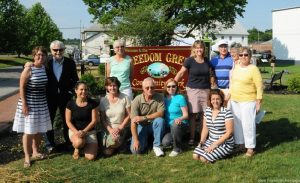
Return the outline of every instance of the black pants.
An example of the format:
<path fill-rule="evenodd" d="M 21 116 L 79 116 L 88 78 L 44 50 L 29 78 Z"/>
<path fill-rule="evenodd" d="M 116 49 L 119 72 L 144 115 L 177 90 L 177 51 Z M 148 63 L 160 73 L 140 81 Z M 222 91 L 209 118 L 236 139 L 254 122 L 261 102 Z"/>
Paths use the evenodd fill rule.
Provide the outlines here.
<path fill-rule="evenodd" d="M 60 116 L 62 120 L 63 132 L 64 139 L 67 145 L 71 144 L 68 134 L 68 128 L 66 124 L 65 117 L 65 111 L 68 100 L 69 102 L 70 97 L 68 96 L 57 95 L 55 96 L 50 97 L 52 98 L 48 98 L 48 106 L 51 120 L 52 126 L 53 128 L 54 121 L 56 114 L 58 108 L 59 110 Z M 50 146 L 55 147 L 55 139 L 54 130 L 52 129 L 46 133 L 48 141 L 49 141 L 50 145 Z"/>
<path fill-rule="evenodd" d="M 169 132 L 166 133 L 163 138 L 162 143 L 163 146 L 169 146 L 173 144 L 173 150 L 177 152 L 181 152 L 182 151 L 183 143 L 183 136 L 186 131 L 187 125 L 183 124 L 180 125 L 174 124 L 171 126 L 170 126 Z"/>

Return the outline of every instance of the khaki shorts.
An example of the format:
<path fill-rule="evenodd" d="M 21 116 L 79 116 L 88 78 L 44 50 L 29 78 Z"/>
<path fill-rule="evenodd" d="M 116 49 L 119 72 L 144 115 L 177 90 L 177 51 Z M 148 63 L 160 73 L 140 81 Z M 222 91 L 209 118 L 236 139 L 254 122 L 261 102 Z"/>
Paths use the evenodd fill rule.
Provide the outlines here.
<path fill-rule="evenodd" d="M 188 103 L 189 111 L 190 113 L 194 113 L 203 112 L 207 106 L 208 96 L 210 89 L 198 89 L 186 87 L 186 90 L 188 99 Z"/>
<path fill-rule="evenodd" d="M 96 143 L 96 144 L 98 143 L 97 138 L 96 132 L 97 131 L 93 130 L 88 132 L 87 133 L 85 137 L 86 143 L 92 144 L 90 143 Z M 73 135 L 75 133 L 69 129 L 68 133 L 69 135 L 70 140 Z"/>

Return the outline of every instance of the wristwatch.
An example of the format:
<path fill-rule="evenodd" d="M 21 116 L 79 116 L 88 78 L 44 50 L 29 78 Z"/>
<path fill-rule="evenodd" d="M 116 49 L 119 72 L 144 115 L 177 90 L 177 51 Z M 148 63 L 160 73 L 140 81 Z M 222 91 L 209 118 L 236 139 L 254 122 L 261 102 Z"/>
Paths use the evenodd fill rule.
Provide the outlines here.
<path fill-rule="evenodd" d="M 147 115 L 143 116 L 144 121 L 148 120 L 147 116 L 145 116 Z"/>

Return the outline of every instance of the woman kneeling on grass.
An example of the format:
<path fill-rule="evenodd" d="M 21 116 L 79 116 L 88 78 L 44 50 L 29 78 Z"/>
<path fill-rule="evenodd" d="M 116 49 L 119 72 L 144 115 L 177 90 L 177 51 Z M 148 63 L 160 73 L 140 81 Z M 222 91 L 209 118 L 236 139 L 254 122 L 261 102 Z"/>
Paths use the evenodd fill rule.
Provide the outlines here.
<path fill-rule="evenodd" d="M 206 163 L 213 162 L 219 159 L 225 158 L 226 156 L 230 155 L 232 151 L 234 146 L 233 133 L 233 116 L 230 110 L 225 107 L 224 100 L 224 95 L 222 91 L 218 89 L 212 89 L 209 95 L 208 106 L 205 111 L 204 115 L 202 132 L 199 145 L 194 149 L 193 159 L 197 160 L 201 160 L 201 161 Z"/>
<path fill-rule="evenodd" d="M 66 122 L 69 129 L 69 137 L 71 141 L 74 148 L 74 152 L 73 156 L 74 160 L 79 158 L 79 149 L 83 148 L 84 153 L 86 159 L 91 160 L 95 159 L 97 155 L 98 144 L 97 139 L 95 127 L 97 120 L 97 109 L 98 103 L 91 99 L 87 97 L 88 91 L 86 83 L 80 81 L 75 84 L 76 100 L 70 100 L 67 105 L 66 110 Z"/>

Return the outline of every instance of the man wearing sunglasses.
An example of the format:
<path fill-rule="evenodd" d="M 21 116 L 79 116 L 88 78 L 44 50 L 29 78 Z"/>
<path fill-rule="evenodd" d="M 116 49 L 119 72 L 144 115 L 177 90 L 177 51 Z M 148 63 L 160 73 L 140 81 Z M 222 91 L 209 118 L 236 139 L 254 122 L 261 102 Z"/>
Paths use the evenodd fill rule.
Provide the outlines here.
<path fill-rule="evenodd" d="M 52 125 L 53 126 L 54 121 L 57 109 L 59 109 L 60 116 L 62 120 L 63 124 L 63 132 L 65 143 L 60 147 L 64 148 L 61 150 L 67 150 L 71 147 L 71 143 L 68 136 L 68 128 L 65 121 L 65 111 L 67 103 L 72 97 L 74 92 L 74 87 L 76 83 L 79 79 L 77 73 L 75 62 L 72 60 L 63 56 L 65 49 L 63 42 L 56 40 L 50 44 L 50 48 L 52 56 L 46 61 L 45 66 L 48 79 L 47 90 L 47 99 Z M 47 132 L 47 138 L 46 147 L 49 153 L 53 151 L 56 146 L 54 139 L 54 131 L 52 130 Z"/>
<path fill-rule="evenodd" d="M 164 100 L 163 96 L 155 92 L 155 82 L 151 77 L 147 77 L 149 78 L 144 79 L 142 83 L 143 93 L 139 95 L 132 101 L 131 110 L 131 129 L 132 137 L 130 149 L 133 154 L 137 154 L 144 153 L 147 148 L 148 136 L 152 134 L 154 139 L 153 144 L 153 150 L 156 156 L 159 157 L 165 155 L 161 148 L 161 141 L 163 136 L 164 130 L 164 121 L 163 117 L 165 108 L 164 105 Z"/>

